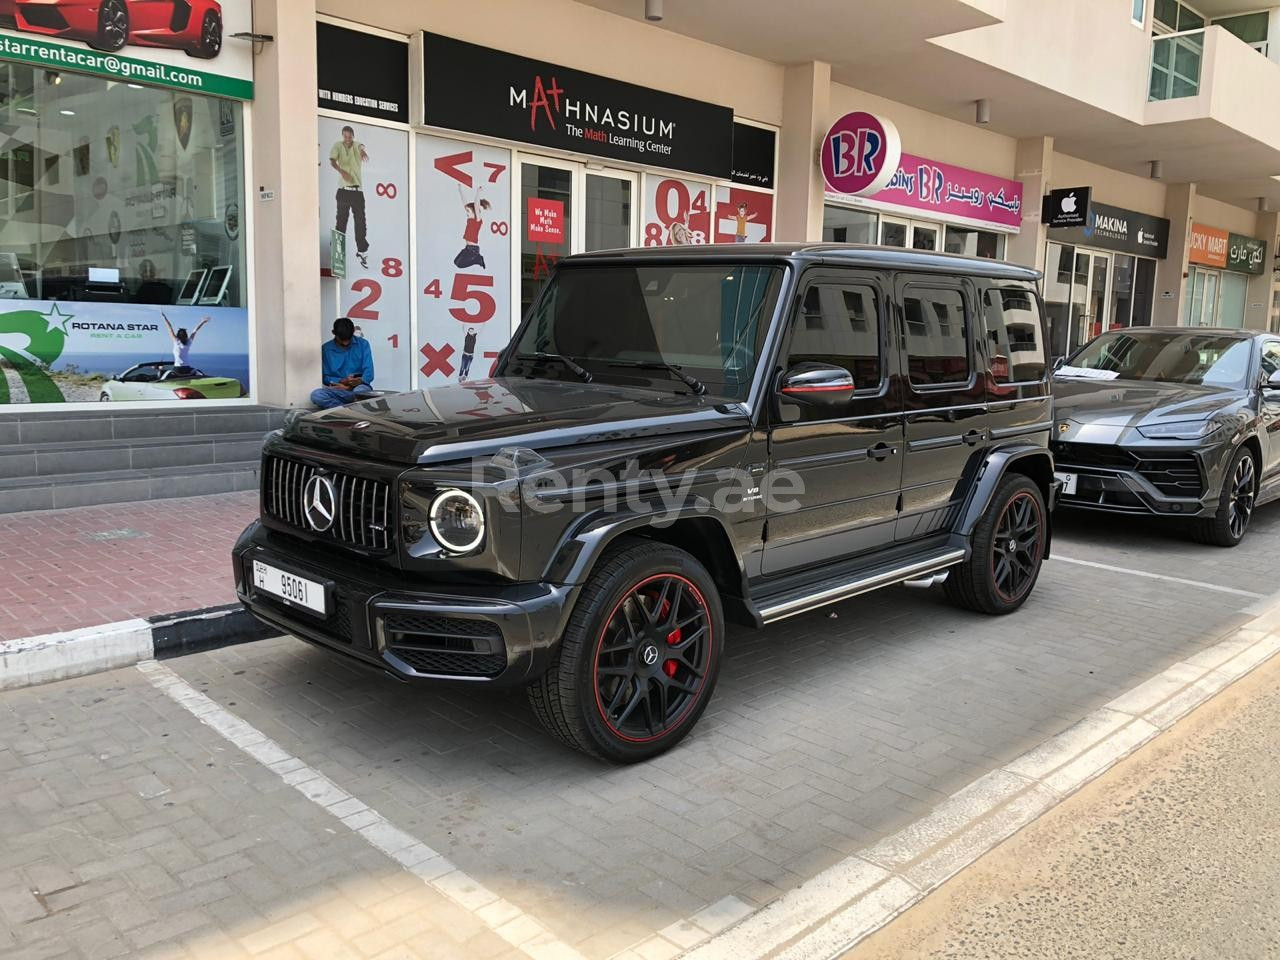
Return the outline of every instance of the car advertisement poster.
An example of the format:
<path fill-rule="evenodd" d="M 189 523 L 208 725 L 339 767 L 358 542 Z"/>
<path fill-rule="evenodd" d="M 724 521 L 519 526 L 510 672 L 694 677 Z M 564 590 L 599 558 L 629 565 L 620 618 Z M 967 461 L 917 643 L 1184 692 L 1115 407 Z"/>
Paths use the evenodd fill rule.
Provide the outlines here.
<path fill-rule="evenodd" d="M 374 388 L 380 390 L 407 390 L 412 385 L 411 285 L 409 270 L 408 132 L 369 124 L 319 117 L 318 172 L 320 183 L 320 236 L 322 315 L 319 334 L 321 340 L 328 339 L 334 318 L 348 316 L 371 347 L 375 371 Z M 334 234 L 345 236 L 345 276 L 336 277 L 332 260 Z"/>
<path fill-rule="evenodd" d="M 93 3 L 76 0 L 2 0 L 0 8 L 0 59 L 16 60 L 51 70 L 65 69 L 119 80 L 182 89 L 203 94 L 248 100 L 253 98 L 253 44 L 232 36 L 253 31 L 251 0 L 103 0 Z"/>
<path fill-rule="evenodd" d="M 711 234 L 711 221 L 710 188 L 708 184 L 673 178 L 645 176 L 644 223 L 642 229 L 642 243 L 645 247 L 709 243 Z"/>
<path fill-rule="evenodd" d="M 772 240 L 773 194 L 727 186 L 718 186 L 716 190 L 715 243 L 763 243 Z"/>
<path fill-rule="evenodd" d="M 0 300 L 0 404 L 157 400 L 224 400 L 247 396 L 251 386 L 247 311 L 243 308 L 17 300 Z"/>
<path fill-rule="evenodd" d="M 417 140 L 418 349 L 415 361 L 421 386 L 488 379 L 497 356 L 511 338 L 511 299 L 511 151 L 422 134 Z M 551 202 L 541 200 L 536 226 L 542 237 L 564 233 L 564 214 Z"/>

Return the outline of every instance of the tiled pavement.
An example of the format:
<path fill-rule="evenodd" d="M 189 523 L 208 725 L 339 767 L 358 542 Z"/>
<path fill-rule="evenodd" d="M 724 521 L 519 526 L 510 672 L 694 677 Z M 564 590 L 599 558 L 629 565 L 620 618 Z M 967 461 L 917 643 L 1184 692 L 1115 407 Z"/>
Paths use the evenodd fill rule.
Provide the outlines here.
<path fill-rule="evenodd" d="M 182 499 L 160 500 L 15 514 L 0 514 L 0 540 L 5 558 L 0 568 L 0 641 L 230 603 L 236 601 L 228 552 L 241 531 L 257 515 L 258 493 L 244 492 Z"/>
<path fill-rule="evenodd" d="M 730 895 L 757 907 L 930 810 L 940 800 L 1243 622 L 1251 598 L 1061 562 L 1049 563 L 1034 598 L 1019 615 L 998 620 L 957 613 L 931 594 L 895 588 L 731 639 L 715 700 L 693 735 L 678 750 L 645 765 L 611 769 L 567 752 L 538 730 L 518 693 L 495 697 L 415 689 L 347 666 L 287 637 L 168 662 L 175 673 L 547 927 L 585 958 L 605 958 Z M 517 955 L 469 913 L 437 894 L 180 708 L 132 669 L 3 695 L 0 706 L 0 911 L 4 957 L 480 957 Z M 1188 543 L 1160 528 L 1108 519 L 1065 520 L 1054 546 L 1059 555 L 1271 594 L 1280 508 L 1268 509 L 1242 548 L 1225 552 Z"/>

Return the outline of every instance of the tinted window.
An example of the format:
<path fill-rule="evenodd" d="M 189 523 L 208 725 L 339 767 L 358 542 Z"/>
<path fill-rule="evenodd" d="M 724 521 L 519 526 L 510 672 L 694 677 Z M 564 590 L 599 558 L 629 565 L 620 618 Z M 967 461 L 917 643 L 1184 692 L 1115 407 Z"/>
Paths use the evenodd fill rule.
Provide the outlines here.
<path fill-rule="evenodd" d="M 788 351 L 787 366 L 808 361 L 836 364 L 848 370 L 853 376 L 857 390 L 877 390 L 882 380 L 882 370 L 876 293 L 868 287 L 820 283 L 809 287 L 794 326 Z"/>
<path fill-rule="evenodd" d="M 1066 379 L 1118 379 L 1168 382 L 1195 385 L 1242 386 L 1247 374 L 1251 345 L 1249 339 L 1212 334 L 1153 331 L 1139 334 L 1120 332 L 1104 334 L 1083 347 L 1058 370 L 1055 376 Z"/>
<path fill-rule="evenodd" d="M 1039 304 L 1032 292 L 1024 288 L 988 288 L 983 295 L 983 307 L 992 377 L 998 383 L 1028 382 L 1042 380 L 1046 369 L 1046 356 Z"/>
<path fill-rule="evenodd" d="M 905 342 L 910 382 L 916 385 L 933 385 L 966 382 L 970 375 L 966 310 L 962 293 L 954 290 L 933 290 L 914 287 L 908 287 L 904 295 Z"/>
<path fill-rule="evenodd" d="M 1280 341 L 1269 340 L 1263 345 L 1261 358 L 1263 380 L 1268 379 L 1280 369 Z"/>

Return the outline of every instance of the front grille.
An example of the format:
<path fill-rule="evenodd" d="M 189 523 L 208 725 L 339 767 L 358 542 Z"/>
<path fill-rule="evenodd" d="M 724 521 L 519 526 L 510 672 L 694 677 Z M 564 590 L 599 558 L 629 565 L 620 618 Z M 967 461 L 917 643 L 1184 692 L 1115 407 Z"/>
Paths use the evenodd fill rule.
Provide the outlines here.
<path fill-rule="evenodd" d="M 505 648 L 500 628 L 491 621 L 424 613 L 390 612 L 383 616 L 381 624 L 388 652 L 419 673 L 455 676 L 488 677 L 500 673 L 506 664 Z"/>
<path fill-rule="evenodd" d="M 1204 484 L 1198 459 L 1189 451 L 1139 451 L 1101 444 L 1064 443 L 1054 443 L 1055 461 L 1061 467 L 1067 469 L 1077 467 L 1136 472 L 1167 497 L 1197 498 L 1203 495 Z"/>
<path fill-rule="evenodd" d="M 318 468 L 312 465 L 275 456 L 269 456 L 264 459 L 262 474 L 264 508 L 269 515 L 285 523 L 311 533 L 353 546 L 384 551 L 389 549 L 391 524 L 390 485 L 386 482 Z M 307 483 L 318 473 L 323 473 L 333 483 L 336 495 L 335 514 L 332 525 L 323 533 L 314 531 L 306 521 L 304 494 Z"/>

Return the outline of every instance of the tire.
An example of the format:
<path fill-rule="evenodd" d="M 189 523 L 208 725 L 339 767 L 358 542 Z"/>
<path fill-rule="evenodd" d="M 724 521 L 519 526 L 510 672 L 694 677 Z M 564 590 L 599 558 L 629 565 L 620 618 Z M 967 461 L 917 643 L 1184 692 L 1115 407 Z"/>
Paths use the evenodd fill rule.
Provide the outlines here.
<path fill-rule="evenodd" d="M 221 16 L 217 11 L 209 10 L 205 14 L 202 20 L 200 38 L 199 42 L 194 46 L 185 50 L 190 56 L 202 59 L 212 59 L 218 56 L 221 50 L 223 37 L 222 31 L 223 27 Z"/>
<path fill-rule="evenodd" d="M 108 402 L 112 399 L 109 393 L 105 391 L 100 392 L 99 401 L 102 402 Z"/>
<path fill-rule="evenodd" d="M 990 504 L 972 532 L 970 558 L 952 569 L 944 587 L 947 598 L 959 606 L 991 615 L 1004 615 L 1017 610 L 1032 592 L 1042 566 L 1048 531 L 1048 516 L 1041 490 L 1029 477 L 1010 473 L 1002 479 Z"/>
<path fill-rule="evenodd" d="M 624 537 L 606 551 L 581 592 L 550 669 L 527 689 L 534 714 L 548 731 L 572 748 L 615 763 L 644 761 L 673 747 L 694 727 L 713 694 L 719 668 L 724 626 L 722 606 L 714 581 L 704 567 L 690 554 L 669 545 Z"/>
<path fill-rule="evenodd" d="M 95 49 L 107 52 L 114 52 L 123 48 L 128 42 L 130 27 L 129 13 L 125 0 L 103 0 L 99 12 L 97 33 L 89 45 Z"/>
<path fill-rule="evenodd" d="M 1196 519 L 1191 527 L 1192 536 L 1201 543 L 1222 547 L 1235 547 L 1242 541 L 1247 531 L 1256 501 L 1258 478 L 1257 464 L 1249 450 L 1242 446 L 1237 451 L 1225 476 L 1214 516 Z"/>

